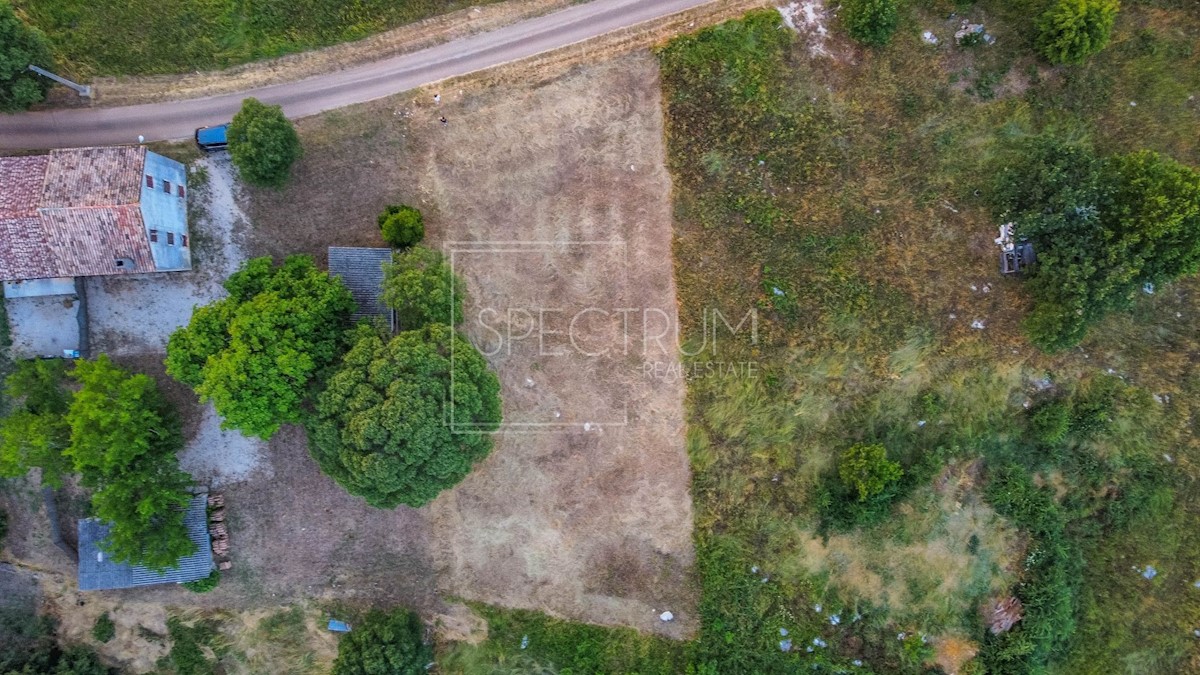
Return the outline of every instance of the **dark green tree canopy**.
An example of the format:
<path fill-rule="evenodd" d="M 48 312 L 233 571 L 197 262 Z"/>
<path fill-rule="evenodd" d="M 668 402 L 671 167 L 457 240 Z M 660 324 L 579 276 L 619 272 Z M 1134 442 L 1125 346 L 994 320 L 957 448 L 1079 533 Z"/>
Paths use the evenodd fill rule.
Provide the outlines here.
<path fill-rule="evenodd" d="M 1044 56 L 1054 64 L 1078 64 L 1102 50 L 1108 43 L 1119 7 L 1119 0 L 1056 0 L 1038 20 L 1038 45 Z"/>
<path fill-rule="evenodd" d="M 25 23 L 15 14 L 12 4 L 7 0 L 0 0 L 0 112 L 12 112 L 22 110 L 43 99 L 50 85 L 47 81 L 27 69 L 30 64 L 52 69 L 53 61 L 48 42 L 40 31 Z"/>
<path fill-rule="evenodd" d="M 341 637 L 338 647 L 338 655 L 333 667 L 333 675 L 423 675 L 428 672 L 426 666 L 434 661 L 432 647 L 423 641 L 423 627 L 418 615 L 406 610 L 398 609 L 386 614 L 378 611 L 371 612 L 360 625 L 356 625 L 353 631 Z"/>
<path fill-rule="evenodd" d="M 109 537 L 103 544 L 114 559 L 161 570 L 174 566 L 179 559 L 196 551 L 183 522 L 192 478 L 178 469 L 176 453 L 183 444 L 179 420 L 162 397 L 152 379 L 143 374 L 131 374 L 112 363 L 106 355 L 101 355 L 96 361 L 78 361 L 72 375 L 80 385 L 68 412 L 72 440 L 65 454 L 72 459 L 86 486 L 97 488 L 92 498 L 94 515 L 111 523 Z"/>
<path fill-rule="evenodd" d="M 370 505 L 390 509 L 400 504 L 419 507 L 462 480 L 476 462 L 486 456 L 492 448 L 491 435 L 501 421 L 499 382 L 478 350 L 452 328 L 441 324 L 432 324 L 420 330 L 401 332 L 388 343 L 376 333 L 363 332 L 317 400 L 317 411 L 310 424 L 310 448 L 320 467 L 352 494 L 363 497 Z"/>
<path fill-rule="evenodd" d="M 242 108 L 233 118 L 228 131 L 228 141 L 231 158 L 243 178 L 251 184 L 269 187 L 279 187 L 286 183 L 290 175 L 291 166 L 301 155 L 300 140 L 292 124 L 284 115 L 279 105 L 266 105 L 254 98 L 248 98 L 243 101 Z"/>
<path fill-rule="evenodd" d="M 418 209 L 405 205 L 389 205 L 378 218 L 378 223 L 381 229 L 383 239 L 391 246 L 395 248 L 408 248 L 421 242 L 425 233 L 422 214 Z"/>
<path fill-rule="evenodd" d="M 1097 158 L 1088 145 L 1047 134 L 1020 142 L 998 174 L 993 194 L 997 219 L 1014 221 L 1016 233 L 1034 241 L 1039 263 L 1028 281 L 1036 304 L 1025 325 L 1032 341 L 1044 350 L 1057 351 L 1079 343 L 1089 326 L 1109 312 L 1126 307 L 1144 283 L 1159 284 L 1195 273 L 1200 266 L 1200 172 L 1149 150 L 1103 159 Z"/>
<path fill-rule="evenodd" d="M 355 306 L 349 292 L 340 281 L 319 270 L 308 256 L 290 256 L 278 267 L 267 257 L 250 260 L 224 283 L 230 296 L 195 311 L 189 325 L 176 331 L 169 339 L 166 362 L 168 374 L 193 387 L 203 400 L 211 400 L 224 419 L 224 425 L 267 440 L 284 424 L 301 421 L 301 406 L 315 377 L 335 360 L 343 349 L 346 322 Z"/>
<path fill-rule="evenodd" d="M 395 310 L 399 327 L 404 330 L 414 330 L 432 323 L 456 325 L 462 322 L 462 308 L 466 292 L 465 284 L 453 272 L 440 252 L 425 247 L 416 246 L 395 255 L 394 262 L 384 266 L 385 277 L 383 292 L 383 300 Z"/>
<path fill-rule="evenodd" d="M 70 427 L 65 417 L 70 403 L 69 394 L 63 386 L 66 378 L 65 361 L 36 359 L 17 362 L 15 371 L 6 379 L 6 395 L 14 404 L 14 409 L 0 421 L 0 477 L 15 477 L 25 475 L 32 467 L 40 468 L 42 482 L 53 487 L 60 484 L 62 475 L 70 472 L 70 463 L 63 453 L 69 443 Z"/>
<path fill-rule="evenodd" d="M 898 10 L 896 0 L 844 0 L 841 4 L 840 17 L 850 36 L 861 43 L 872 46 L 880 46 L 888 43 L 896 30 L 898 22 Z"/>

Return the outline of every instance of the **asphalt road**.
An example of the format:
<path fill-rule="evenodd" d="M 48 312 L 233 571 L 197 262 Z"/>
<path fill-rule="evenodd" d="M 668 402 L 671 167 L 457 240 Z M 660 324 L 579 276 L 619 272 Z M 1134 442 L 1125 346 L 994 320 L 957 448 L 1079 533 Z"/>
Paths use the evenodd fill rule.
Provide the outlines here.
<path fill-rule="evenodd" d="M 35 149 L 133 143 L 142 135 L 146 141 L 189 139 L 196 127 L 227 122 L 240 106 L 242 98 L 252 96 L 269 103 L 281 104 L 288 117 L 298 118 L 357 103 L 374 100 L 440 80 L 515 61 L 707 3 L 713 0 L 593 0 L 564 10 L 418 51 L 310 78 L 212 97 L 121 107 L 54 110 L 0 116 L 0 149 Z"/>

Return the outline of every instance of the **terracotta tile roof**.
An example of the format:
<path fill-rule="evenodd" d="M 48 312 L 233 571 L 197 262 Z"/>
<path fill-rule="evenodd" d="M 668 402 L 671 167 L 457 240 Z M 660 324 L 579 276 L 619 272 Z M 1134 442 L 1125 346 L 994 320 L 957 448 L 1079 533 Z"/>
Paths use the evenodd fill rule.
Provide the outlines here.
<path fill-rule="evenodd" d="M 35 215 L 41 193 L 49 156 L 37 156 L 0 158 L 0 218 L 29 216 Z"/>
<path fill-rule="evenodd" d="M 25 157 L 0 157 L 0 278 L 7 280 L 149 272 L 156 269 L 139 206 L 145 149 L 140 147 L 108 147 L 54 150 L 50 155 Z M 117 259 L 132 261 L 124 267 L 116 267 Z"/>
<path fill-rule="evenodd" d="M 152 272 L 155 268 L 139 206 L 134 204 L 102 208 L 65 208 L 41 210 L 41 224 L 60 267 L 65 273 L 57 276 L 88 276 L 130 272 Z M 130 259 L 133 264 L 120 269 L 115 264 L 117 259 Z"/>
<path fill-rule="evenodd" d="M 49 157 L 40 207 L 47 208 L 110 206 L 138 203 L 146 151 L 143 147 L 116 146 L 52 150 Z"/>

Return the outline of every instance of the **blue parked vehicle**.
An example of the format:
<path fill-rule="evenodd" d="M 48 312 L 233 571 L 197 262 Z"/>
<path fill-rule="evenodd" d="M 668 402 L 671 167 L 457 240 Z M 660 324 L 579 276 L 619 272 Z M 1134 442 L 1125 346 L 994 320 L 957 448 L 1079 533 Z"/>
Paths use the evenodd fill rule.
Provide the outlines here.
<path fill-rule="evenodd" d="M 202 151 L 213 152 L 224 150 L 227 148 L 227 132 L 229 124 L 209 127 L 203 127 L 196 129 L 194 137 L 197 145 Z"/>

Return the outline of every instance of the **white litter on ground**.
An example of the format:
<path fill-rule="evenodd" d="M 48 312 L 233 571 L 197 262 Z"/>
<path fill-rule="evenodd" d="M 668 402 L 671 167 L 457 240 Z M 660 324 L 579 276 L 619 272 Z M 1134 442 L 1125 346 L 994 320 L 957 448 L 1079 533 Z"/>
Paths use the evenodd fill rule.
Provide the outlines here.
<path fill-rule="evenodd" d="M 829 35 L 828 23 L 830 16 L 822 0 L 805 0 L 797 2 L 793 2 L 777 8 L 785 24 L 790 28 L 798 33 L 809 35 L 810 54 L 814 56 L 833 56 L 826 46 Z"/>

